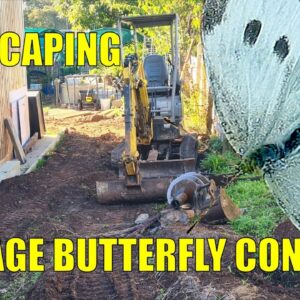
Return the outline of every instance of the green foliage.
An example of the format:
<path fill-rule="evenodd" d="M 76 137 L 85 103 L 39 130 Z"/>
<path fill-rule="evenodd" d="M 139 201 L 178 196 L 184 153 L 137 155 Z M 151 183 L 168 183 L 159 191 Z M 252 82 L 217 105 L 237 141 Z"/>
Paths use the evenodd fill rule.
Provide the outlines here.
<path fill-rule="evenodd" d="M 188 0 L 184 1 L 168 0 L 121 0 L 112 1 L 106 0 L 99 1 L 91 0 L 52 0 L 55 8 L 60 16 L 67 18 L 73 29 L 80 30 L 94 29 L 106 26 L 114 26 L 117 22 L 118 17 L 125 15 L 142 15 L 161 14 L 178 13 L 181 25 L 179 31 L 180 37 L 180 41 L 182 52 L 186 52 L 186 49 L 192 39 L 195 39 L 195 46 L 198 42 L 200 37 L 201 15 L 204 0 Z M 163 54 L 168 53 L 170 42 L 170 34 L 169 29 L 157 28 L 145 29 L 142 31 L 153 39 L 157 52 Z"/>
<path fill-rule="evenodd" d="M 90 74 L 97 74 L 101 76 L 111 75 L 111 76 L 115 77 L 119 77 L 122 71 L 122 67 L 118 66 L 107 67 L 102 65 L 97 66 L 99 67 L 90 70 L 89 73 Z"/>
<path fill-rule="evenodd" d="M 248 158 L 244 158 L 239 165 L 239 167 L 241 170 L 243 174 L 249 173 L 253 173 L 260 174 L 261 172 L 255 160 Z"/>
<path fill-rule="evenodd" d="M 214 174 L 230 174 L 235 173 L 239 168 L 244 174 L 239 177 L 244 179 L 232 184 L 226 189 L 227 193 L 238 207 L 245 209 L 245 214 L 235 221 L 231 222 L 233 229 L 237 232 L 244 235 L 250 235 L 261 238 L 271 235 L 274 229 L 283 217 L 283 214 L 269 190 L 263 179 L 256 181 L 244 180 L 247 178 L 257 176 L 262 176 L 261 171 L 248 159 L 242 159 L 233 152 L 231 151 L 227 151 L 222 154 L 223 145 L 221 140 L 217 137 L 212 137 L 209 142 L 209 151 L 206 157 L 201 163 L 202 168 Z"/>
<path fill-rule="evenodd" d="M 239 164 L 241 160 L 235 153 L 228 151 L 222 154 L 216 153 L 208 153 L 206 157 L 201 163 L 201 167 L 207 171 L 214 174 L 232 174 L 236 172 L 238 164 Z"/>
<path fill-rule="evenodd" d="M 137 10 L 137 1 L 135 0 L 110 1 L 108 0 L 97 1 L 93 0 L 53 0 L 55 8 L 59 14 L 59 15 L 67 18 L 73 29 L 80 30 L 94 29 L 102 27 L 110 27 L 117 23 L 116 22 L 119 16 L 131 14 Z"/>
<path fill-rule="evenodd" d="M 24 16 L 25 22 L 25 27 L 38 27 L 47 28 L 62 29 L 67 28 L 66 19 L 59 16 L 57 12 L 53 6 L 53 0 L 25 0 Z"/>
<path fill-rule="evenodd" d="M 60 137 L 54 148 L 55 149 L 51 152 L 54 152 L 60 150 L 64 143 L 65 139 L 65 137 L 66 137 L 64 133 L 62 133 L 61 132 Z"/>
<path fill-rule="evenodd" d="M 261 181 L 239 181 L 236 183 L 229 186 L 226 191 L 233 201 L 239 207 L 245 209 L 245 214 L 238 219 L 232 222 L 231 224 L 234 230 L 241 234 L 254 236 L 260 238 L 266 237 L 271 235 L 274 229 L 283 217 L 284 215 L 269 190 L 264 181 L 260 180 Z"/>
<path fill-rule="evenodd" d="M 44 157 L 40 159 L 37 161 L 36 167 L 35 165 L 35 170 L 38 170 L 42 168 L 46 165 L 47 159 Z"/>
<path fill-rule="evenodd" d="M 209 142 L 209 148 L 208 148 L 210 152 L 217 153 L 222 153 L 223 147 L 223 143 L 221 139 L 217 136 L 211 136 Z"/>
<path fill-rule="evenodd" d="M 35 171 L 40 169 L 44 167 L 46 164 L 48 160 L 53 154 L 53 153 L 61 148 L 64 142 L 65 136 L 64 134 L 60 134 L 60 137 L 53 150 L 48 152 L 48 153 L 38 160 L 34 169 Z"/>
<path fill-rule="evenodd" d="M 39 272 L 24 272 L 16 274 L 12 281 L 8 284 L 4 281 L 0 281 L 0 299 L 6 300 L 13 299 L 26 299 L 26 295 L 27 293 L 30 289 L 37 281 L 41 275 L 41 273 Z"/>
<path fill-rule="evenodd" d="M 190 93 L 182 93 L 183 109 L 183 117 L 184 115 L 183 124 L 184 128 L 189 131 L 195 131 L 199 133 L 205 133 L 206 131 L 206 117 L 205 112 L 201 108 L 199 104 L 199 99 L 200 95 L 198 89 L 194 89 L 190 91 L 188 92 Z"/>
<path fill-rule="evenodd" d="M 193 38 L 195 41 L 195 45 L 197 44 L 200 38 L 201 16 L 204 0 L 187 0 L 183 1 L 169 0 L 139 0 L 138 2 L 140 10 L 140 14 L 150 15 L 153 14 L 162 14 L 177 13 L 180 19 L 179 37 L 180 37 L 181 52 L 186 53 L 187 48 Z M 147 34 L 154 39 L 154 43 L 156 50 L 160 53 L 167 53 L 169 45 L 170 38 L 168 29 L 163 30 L 152 28 L 154 29 L 147 30 Z"/>
<path fill-rule="evenodd" d="M 107 67 L 101 64 L 100 64 L 97 66 L 98 67 L 93 69 L 88 73 L 93 74 L 97 74 L 101 76 L 110 75 L 111 75 L 114 77 L 120 77 L 121 73 L 122 73 L 123 67 L 121 66 L 117 66 Z M 125 57 L 129 54 L 131 54 L 135 53 L 134 45 L 132 44 L 130 44 L 123 47 L 124 58 Z M 143 44 L 139 43 L 137 48 L 138 56 L 141 57 L 142 55 L 142 45 Z"/>

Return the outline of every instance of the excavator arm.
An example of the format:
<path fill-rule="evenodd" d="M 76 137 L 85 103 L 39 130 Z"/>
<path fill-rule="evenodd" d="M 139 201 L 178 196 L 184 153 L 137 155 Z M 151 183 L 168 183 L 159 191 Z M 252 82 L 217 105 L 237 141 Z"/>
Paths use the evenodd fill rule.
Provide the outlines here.
<path fill-rule="evenodd" d="M 138 59 L 136 55 L 128 55 L 125 60 L 123 73 L 124 85 L 125 111 L 125 148 L 122 159 L 123 161 L 127 186 L 140 186 L 141 182 L 141 178 L 138 164 L 139 154 L 137 146 L 138 144 L 145 145 L 150 145 L 153 137 L 153 128 L 147 89 L 147 82 L 145 76 L 143 65 Z"/>

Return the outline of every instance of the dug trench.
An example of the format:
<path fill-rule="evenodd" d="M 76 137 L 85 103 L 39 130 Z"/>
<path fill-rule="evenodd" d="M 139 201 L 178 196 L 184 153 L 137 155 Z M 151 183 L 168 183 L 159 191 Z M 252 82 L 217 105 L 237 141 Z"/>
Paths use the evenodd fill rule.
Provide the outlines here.
<path fill-rule="evenodd" d="M 189 263 L 189 272 L 140 272 L 135 269 L 131 272 L 122 272 L 122 252 L 114 252 L 114 272 L 104 272 L 100 267 L 91 273 L 82 273 L 75 268 L 72 272 L 56 273 L 52 271 L 52 239 L 59 237 L 76 238 L 103 234 L 132 227 L 137 216 L 144 212 L 154 217 L 163 205 L 151 204 L 117 205 L 111 206 L 101 205 L 97 202 L 95 184 L 97 180 L 116 179 L 117 175 L 110 165 L 110 152 L 122 140 L 123 128 L 123 120 L 119 117 L 103 118 L 87 117 L 91 120 L 81 117 L 56 119 L 46 115 L 48 129 L 58 131 L 65 127 L 69 128 L 58 148 L 48 157 L 45 165 L 30 174 L 5 181 L 0 184 L 0 233 L 2 242 L 12 237 L 26 239 L 34 237 L 43 237 L 47 241 L 44 262 L 47 269 L 34 280 L 23 283 L 16 288 L 14 298 L 26 297 L 30 299 L 190 299 L 300 299 L 299 277 L 293 274 L 285 275 L 277 273 L 270 276 L 257 270 L 248 274 L 242 274 L 236 271 L 234 264 L 235 242 L 241 237 L 230 229 L 230 225 L 210 225 L 199 224 L 188 234 L 186 233 L 191 224 L 177 224 L 162 226 L 157 221 L 152 229 L 139 232 L 137 236 L 154 237 L 164 237 L 177 239 L 181 237 L 206 238 L 227 238 L 227 244 L 223 259 L 222 272 L 195 272 L 193 259 Z M 2 271 L 0 275 L 0 298 L 6 294 L 20 275 Z M 291 238 L 299 237 L 298 231 L 285 230 L 291 224 L 285 224 L 280 226 L 275 233 L 280 238 L 291 234 Z M 134 252 L 133 257 L 137 257 Z"/>

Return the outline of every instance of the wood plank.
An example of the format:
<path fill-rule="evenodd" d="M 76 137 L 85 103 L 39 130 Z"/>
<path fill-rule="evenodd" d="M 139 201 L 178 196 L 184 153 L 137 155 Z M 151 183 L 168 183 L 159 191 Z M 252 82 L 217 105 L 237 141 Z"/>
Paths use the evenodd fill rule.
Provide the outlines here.
<path fill-rule="evenodd" d="M 22 147 L 21 143 L 19 139 L 15 128 L 12 122 L 11 118 L 6 118 L 4 121 L 5 126 L 8 131 L 10 137 L 13 144 L 16 155 L 16 156 L 20 161 L 23 165 L 26 161 L 25 153 Z"/>
<path fill-rule="evenodd" d="M 38 140 L 39 136 L 38 132 L 36 132 L 29 140 L 26 144 L 25 143 L 24 150 L 25 154 L 29 153 L 32 149 L 32 148 L 34 145 Z"/>
<path fill-rule="evenodd" d="M 38 91 L 34 92 L 30 91 L 28 92 L 29 108 L 30 129 L 30 132 L 31 136 L 35 134 L 35 132 L 38 132 L 38 139 L 42 138 L 45 132 L 45 124 L 42 105 L 40 98 L 40 92 Z"/>

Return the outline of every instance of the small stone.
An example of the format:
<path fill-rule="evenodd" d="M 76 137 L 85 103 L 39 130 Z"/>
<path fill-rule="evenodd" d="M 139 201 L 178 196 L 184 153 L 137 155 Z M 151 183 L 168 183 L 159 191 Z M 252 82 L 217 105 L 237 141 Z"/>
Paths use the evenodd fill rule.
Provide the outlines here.
<path fill-rule="evenodd" d="M 143 213 L 141 214 L 136 218 L 135 223 L 135 224 L 139 225 L 137 224 L 142 224 L 149 218 L 149 214 Z"/>
<path fill-rule="evenodd" d="M 162 226 L 166 226 L 174 224 L 179 223 L 186 225 L 190 222 L 189 221 L 187 214 L 182 210 L 168 209 L 164 209 L 166 210 L 161 211 L 161 216 L 160 221 Z"/>

